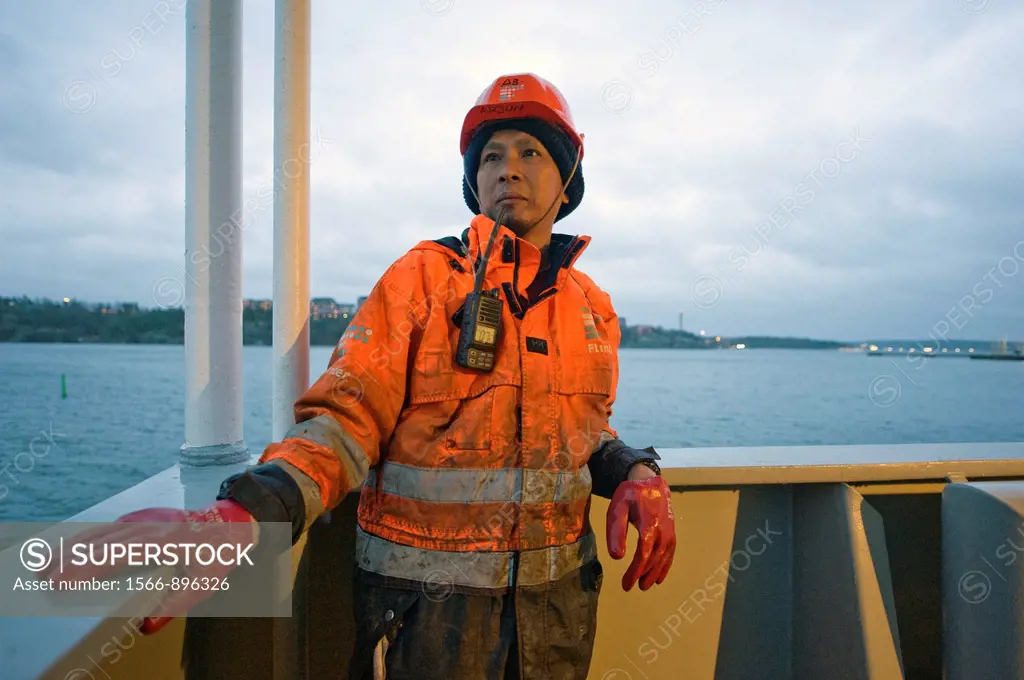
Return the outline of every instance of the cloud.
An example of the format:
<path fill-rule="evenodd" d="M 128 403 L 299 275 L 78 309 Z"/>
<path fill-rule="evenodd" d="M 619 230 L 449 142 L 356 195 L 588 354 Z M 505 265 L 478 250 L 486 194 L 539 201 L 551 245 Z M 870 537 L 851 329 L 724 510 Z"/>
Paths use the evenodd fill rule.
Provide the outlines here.
<path fill-rule="evenodd" d="M 562 4 L 477 2 L 409 1 L 391 7 L 327 3 L 313 7 L 311 130 L 326 140 L 311 162 L 311 293 L 351 301 L 368 290 L 388 265 L 419 240 L 460 233 L 470 218 L 461 196 L 458 133 L 465 112 L 490 80 L 502 73 L 534 70 L 560 85 L 588 142 L 583 167 L 588 192 L 579 210 L 557 228 L 595 237 L 578 265 L 611 293 L 619 313 L 633 323 L 676 325 L 678 311 L 686 308 L 687 326 L 722 334 L 777 334 L 856 339 L 874 335 L 919 337 L 1001 260 L 1006 271 L 1022 238 L 1024 164 L 1023 9 L 1009 3 L 959 2 L 931 5 L 789 3 L 783 7 L 749 7 L 726 1 Z M 108 0 L 46 14 L 25 3 L 11 9 L 1 41 L 0 126 L 0 293 L 151 303 L 153 286 L 164 276 L 183 276 L 185 212 L 185 20 L 182 0 Z M 248 0 L 244 4 L 243 202 L 250 206 L 244 238 L 244 295 L 272 296 L 273 212 L 266 193 L 282 170 L 273 156 L 273 2 Z M 1024 337 L 1024 273 L 996 273 L 992 298 L 961 332 L 970 337 Z M 704 305 L 693 289 L 713 277 L 721 287 L 716 305 Z"/>

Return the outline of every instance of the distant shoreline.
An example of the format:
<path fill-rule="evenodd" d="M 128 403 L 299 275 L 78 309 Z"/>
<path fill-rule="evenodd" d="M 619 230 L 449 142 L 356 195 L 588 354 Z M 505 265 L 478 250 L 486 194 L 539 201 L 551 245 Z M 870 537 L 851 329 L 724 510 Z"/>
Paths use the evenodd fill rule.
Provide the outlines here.
<path fill-rule="evenodd" d="M 144 309 L 133 303 L 93 304 L 67 299 L 61 301 L 0 297 L 0 343 L 55 344 L 184 345 L 184 310 L 178 306 L 165 309 Z M 892 346 L 894 354 L 915 348 L 924 352 L 929 345 L 975 351 L 986 352 L 994 343 L 982 340 L 946 341 L 939 343 L 935 340 L 868 340 L 861 342 L 846 342 L 808 338 L 750 335 L 725 337 L 648 325 L 630 325 L 622 323 L 620 348 L 716 350 L 771 349 L 812 349 L 865 353 L 869 350 Z M 338 303 L 328 297 L 311 300 L 310 321 L 310 345 L 316 347 L 336 346 L 358 306 Z M 273 346 L 273 311 L 269 301 L 245 300 L 242 311 L 242 337 L 244 346 Z"/>
<path fill-rule="evenodd" d="M 17 344 L 26 345 L 101 345 L 124 346 L 183 346 L 184 342 L 139 342 L 114 340 L 92 341 L 36 340 L 10 340 L 0 339 L 0 345 L 6 344 L 11 345 Z M 843 351 L 851 353 L 867 353 L 859 347 L 846 345 L 837 347 L 772 345 L 773 346 L 756 346 L 742 348 L 746 350 L 760 349 L 777 350 L 804 350 L 827 351 Z M 706 346 L 674 346 L 620 344 L 620 349 L 648 349 L 681 350 L 702 352 L 713 351 L 737 351 L 736 347 Z M 244 347 L 270 347 L 273 345 L 257 342 L 243 342 Z M 310 347 L 333 347 L 336 343 L 321 344 L 317 343 L 310 343 Z"/>

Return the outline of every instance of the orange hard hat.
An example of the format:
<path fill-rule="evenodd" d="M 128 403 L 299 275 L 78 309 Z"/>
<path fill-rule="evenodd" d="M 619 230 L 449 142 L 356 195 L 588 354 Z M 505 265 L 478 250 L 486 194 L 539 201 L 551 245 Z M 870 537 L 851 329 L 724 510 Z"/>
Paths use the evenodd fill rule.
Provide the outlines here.
<path fill-rule="evenodd" d="M 463 123 L 460 140 L 460 154 L 465 155 L 475 133 L 481 126 L 494 121 L 522 118 L 538 118 L 556 126 L 567 133 L 582 161 L 583 147 L 583 135 L 576 130 L 568 104 L 559 90 L 548 81 L 532 73 L 522 73 L 499 76 L 484 90 L 466 116 Z"/>
<path fill-rule="evenodd" d="M 475 215 L 480 209 L 476 184 L 480 148 L 488 135 L 480 134 L 484 129 L 493 130 L 511 127 L 531 134 L 543 143 L 557 165 L 563 181 L 568 202 L 560 206 L 555 221 L 562 219 L 575 210 L 581 202 L 585 191 L 582 167 L 583 135 L 576 130 L 568 104 L 559 90 L 548 81 L 532 73 L 522 73 L 499 76 L 484 90 L 464 119 L 460 140 L 460 152 L 464 158 L 463 193 L 467 205 Z"/>

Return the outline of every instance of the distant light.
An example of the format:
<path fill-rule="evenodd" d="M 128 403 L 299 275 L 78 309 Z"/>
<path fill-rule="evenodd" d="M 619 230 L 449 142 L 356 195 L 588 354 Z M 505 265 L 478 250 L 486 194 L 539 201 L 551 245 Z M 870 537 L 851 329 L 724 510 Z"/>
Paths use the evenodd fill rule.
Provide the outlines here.
<path fill-rule="evenodd" d="M 942 351 L 943 353 L 947 353 L 948 352 L 948 348 L 943 348 Z"/>
<path fill-rule="evenodd" d="M 348 313 L 343 313 L 343 318 L 348 318 Z"/>
<path fill-rule="evenodd" d="M 699 333 L 702 336 L 706 335 L 704 330 L 700 330 Z"/>
<path fill-rule="evenodd" d="M 924 352 L 929 353 L 933 351 L 933 348 L 929 347 L 925 347 L 924 350 Z"/>
<path fill-rule="evenodd" d="M 877 345 L 870 345 L 868 350 L 874 352 L 879 350 Z"/>
<path fill-rule="evenodd" d="M 886 348 L 888 352 L 892 352 L 894 347 L 890 346 Z"/>
<path fill-rule="evenodd" d="M 721 341 L 721 337 L 720 336 L 716 336 L 715 340 L 716 342 L 720 342 Z"/>
<path fill-rule="evenodd" d="M 961 351 L 960 348 L 955 348 L 954 352 L 957 353 L 959 353 Z"/>
<path fill-rule="evenodd" d="M 63 300 L 64 303 L 69 303 L 70 301 L 71 300 L 67 297 L 64 297 Z"/>
<path fill-rule="evenodd" d="M 969 348 L 969 350 L 968 351 L 972 353 L 974 352 L 974 348 Z"/>
<path fill-rule="evenodd" d="M 738 349 L 743 349 L 745 348 L 745 344 L 744 343 L 740 343 L 736 345 L 737 350 Z"/>

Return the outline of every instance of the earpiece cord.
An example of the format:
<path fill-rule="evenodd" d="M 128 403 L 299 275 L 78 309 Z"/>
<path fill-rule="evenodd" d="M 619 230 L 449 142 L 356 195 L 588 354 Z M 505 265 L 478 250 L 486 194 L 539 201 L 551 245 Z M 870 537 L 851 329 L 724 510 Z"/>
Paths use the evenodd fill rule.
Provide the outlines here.
<path fill-rule="evenodd" d="M 479 294 L 481 292 L 487 263 L 499 228 L 500 223 L 503 219 L 505 215 L 505 210 L 503 207 L 494 223 L 479 270 L 477 272 L 473 291 Z"/>

